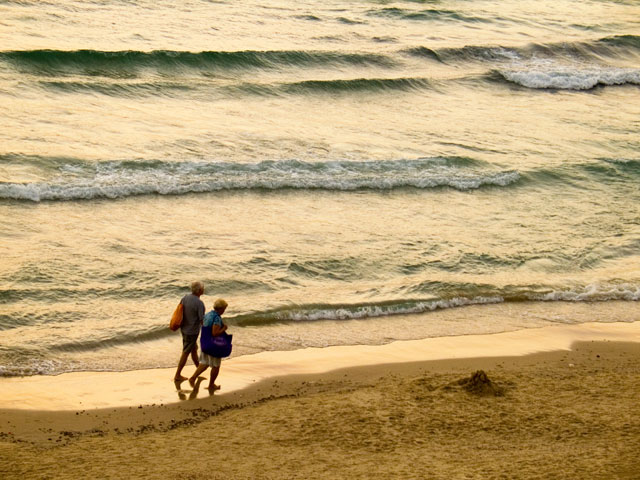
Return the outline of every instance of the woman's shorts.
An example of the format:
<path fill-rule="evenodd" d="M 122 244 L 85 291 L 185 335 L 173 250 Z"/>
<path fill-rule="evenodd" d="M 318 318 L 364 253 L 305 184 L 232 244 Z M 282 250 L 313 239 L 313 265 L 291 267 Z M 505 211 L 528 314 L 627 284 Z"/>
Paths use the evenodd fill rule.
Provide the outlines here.
<path fill-rule="evenodd" d="M 199 358 L 199 362 L 202 364 L 207 365 L 211 367 L 220 367 L 221 363 L 221 358 L 211 356 L 202 352 L 201 351 Z"/>

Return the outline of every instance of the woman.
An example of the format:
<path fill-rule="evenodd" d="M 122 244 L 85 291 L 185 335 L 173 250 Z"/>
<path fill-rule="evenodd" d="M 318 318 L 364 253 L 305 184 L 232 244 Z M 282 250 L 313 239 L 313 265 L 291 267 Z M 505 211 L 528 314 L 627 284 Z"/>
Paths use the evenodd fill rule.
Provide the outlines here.
<path fill-rule="evenodd" d="M 214 383 L 218 375 L 221 362 L 221 358 L 211 356 L 201 350 L 199 360 L 200 363 L 192 377 L 189 378 L 189 382 L 192 387 L 195 387 L 195 382 L 199 375 L 205 371 L 207 367 L 211 367 L 211 374 L 208 389 L 212 391 L 220 389 L 220 386 Z M 206 314 L 203 321 L 203 328 L 211 328 L 211 335 L 215 337 L 221 334 L 227 330 L 227 325 L 223 323 L 221 316 L 225 311 L 228 305 L 224 299 L 217 299 L 214 303 L 214 309 Z"/>

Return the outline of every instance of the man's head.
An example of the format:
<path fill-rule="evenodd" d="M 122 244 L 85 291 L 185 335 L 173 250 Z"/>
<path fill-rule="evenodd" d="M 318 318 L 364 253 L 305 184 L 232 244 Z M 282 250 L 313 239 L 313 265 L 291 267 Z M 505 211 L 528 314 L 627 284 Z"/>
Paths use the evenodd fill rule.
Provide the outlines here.
<path fill-rule="evenodd" d="M 193 295 L 200 296 L 204 293 L 204 284 L 199 281 L 195 281 L 191 283 L 191 291 Z"/>
<path fill-rule="evenodd" d="M 226 309 L 228 305 L 228 304 L 224 299 L 220 298 L 214 302 L 214 309 L 217 313 L 221 315 Z"/>

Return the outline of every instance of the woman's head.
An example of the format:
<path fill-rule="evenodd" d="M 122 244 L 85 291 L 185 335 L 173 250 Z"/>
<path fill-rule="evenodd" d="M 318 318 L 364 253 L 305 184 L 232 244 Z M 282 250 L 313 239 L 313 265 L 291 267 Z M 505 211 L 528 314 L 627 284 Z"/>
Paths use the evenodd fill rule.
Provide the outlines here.
<path fill-rule="evenodd" d="M 214 302 L 214 310 L 219 314 L 223 313 L 226 309 L 228 305 L 228 304 L 224 299 L 220 298 Z"/>

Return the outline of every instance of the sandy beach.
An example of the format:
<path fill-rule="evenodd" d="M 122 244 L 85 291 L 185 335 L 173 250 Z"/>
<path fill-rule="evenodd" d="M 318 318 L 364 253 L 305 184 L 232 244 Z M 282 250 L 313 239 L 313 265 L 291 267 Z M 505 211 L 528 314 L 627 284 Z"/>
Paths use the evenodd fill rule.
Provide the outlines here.
<path fill-rule="evenodd" d="M 409 342 L 397 342 L 392 351 L 405 351 L 417 361 L 391 356 L 389 346 L 312 349 L 296 352 L 274 352 L 263 361 L 298 360 L 304 373 L 282 370 L 281 376 L 256 371 L 256 382 L 213 396 L 184 391 L 191 401 L 147 405 L 144 398 L 136 397 L 128 407 L 59 410 L 18 408 L 0 410 L 0 470 L 5 478 L 373 478 L 582 478 L 638 478 L 637 453 L 640 449 L 640 329 L 637 324 L 587 325 L 496 335 L 424 340 L 434 349 L 439 343 L 442 350 L 423 355 L 445 355 L 447 342 L 465 338 L 471 353 L 494 350 L 497 355 L 421 360 Z M 499 354 L 503 351 L 522 352 L 524 348 L 540 349 L 544 339 L 559 338 L 566 347 L 550 342 L 545 351 L 523 355 Z M 327 359 L 329 371 L 313 374 L 304 362 L 316 363 L 316 354 Z M 375 364 L 366 355 L 368 348 L 378 352 Z M 226 385 L 232 384 L 231 366 Z M 347 367 L 333 369 L 341 361 Z M 362 354 L 361 366 L 355 359 Z"/>

